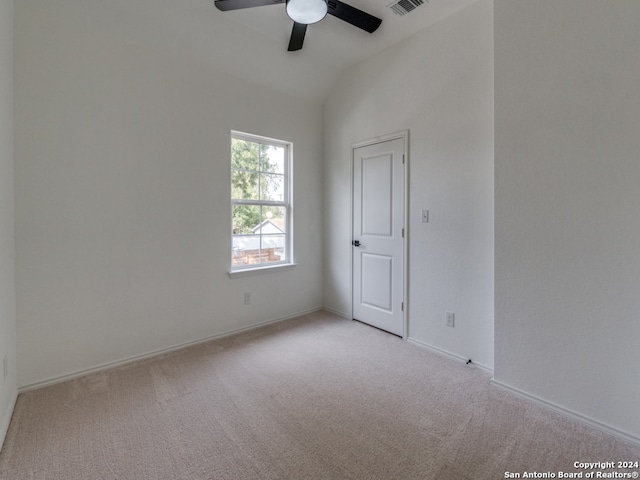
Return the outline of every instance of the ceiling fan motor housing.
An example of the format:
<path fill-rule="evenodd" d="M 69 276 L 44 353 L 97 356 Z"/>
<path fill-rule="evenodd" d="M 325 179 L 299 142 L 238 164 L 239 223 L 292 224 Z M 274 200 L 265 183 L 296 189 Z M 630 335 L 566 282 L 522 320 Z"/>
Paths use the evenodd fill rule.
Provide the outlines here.
<path fill-rule="evenodd" d="M 326 16 L 328 9 L 326 0 L 286 0 L 286 11 L 288 16 L 295 22 L 303 24 L 313 24 L 321 21 Z"/>

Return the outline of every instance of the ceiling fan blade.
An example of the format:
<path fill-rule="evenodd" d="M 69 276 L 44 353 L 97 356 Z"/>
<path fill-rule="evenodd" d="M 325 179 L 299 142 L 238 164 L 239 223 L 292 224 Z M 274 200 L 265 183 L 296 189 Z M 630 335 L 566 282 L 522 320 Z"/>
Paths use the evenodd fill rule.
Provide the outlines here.
<path fill-rule="evenodd" d="M 342 20 L 366 31 L 372 33 L 379 27 L 383 20 L 358 9 L 342 2 L 338 0 L 328 0 L 328 13 Z"/>
<path fill-rule="evenodd" d="M 308 25 L 294 22 L 289 44 L 288 51 L 296 51 L 302 49 L 303 43 L 307 28 Z"/>
<path fill-rule="evenodd" d="M 285 0 L 216 0 L 215 5 L 219 10 L 224 11 L 242 9 L 276 4 L 280 4 L 285 2 Z"/>

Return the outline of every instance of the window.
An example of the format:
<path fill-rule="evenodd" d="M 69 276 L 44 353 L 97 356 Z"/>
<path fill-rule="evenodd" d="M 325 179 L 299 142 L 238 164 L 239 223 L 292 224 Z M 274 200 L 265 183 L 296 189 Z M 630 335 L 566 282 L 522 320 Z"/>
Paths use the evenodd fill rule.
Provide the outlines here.
<path fill-rule="evenodd" d="M 231 195 L 232 217 L 232 271 L 291 263 L 292 261 L 290 183 L 291 143 L 237 132 L 231 132 Z"/>

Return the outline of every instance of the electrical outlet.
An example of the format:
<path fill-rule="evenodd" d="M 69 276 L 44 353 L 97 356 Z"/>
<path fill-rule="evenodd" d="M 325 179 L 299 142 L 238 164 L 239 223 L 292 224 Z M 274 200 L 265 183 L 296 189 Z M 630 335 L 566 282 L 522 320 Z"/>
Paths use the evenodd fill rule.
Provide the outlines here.
<path fill-rule="evenodd" d="M 446 316 L 445 321 L 446 326 L 454 328 L 455 326 L 455 314 L 452 312 L 446 312 Z"/>
<path fill-rule="evenodd" d="M 251 293 L 249 292 L 245 292 L 244 295 L 244 305 L 250 305 L 251 303 Z"/>
<path fill-rule="evenodd" d="M 423 209 L 422 212 L 422 223 L 429 223 L 429 210 L 425 209 Z"/>

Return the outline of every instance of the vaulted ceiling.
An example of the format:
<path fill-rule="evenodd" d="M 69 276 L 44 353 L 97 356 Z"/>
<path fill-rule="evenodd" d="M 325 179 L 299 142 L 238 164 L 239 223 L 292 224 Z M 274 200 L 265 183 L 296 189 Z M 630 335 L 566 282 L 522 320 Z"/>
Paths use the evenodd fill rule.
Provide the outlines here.
<path fill-rule="evenodd" d="M 179 54 L 191 56 L 236 76 L 302 97 L 322 101 L 342 71 L 475 2 L 477 0 L 430 0 L 406 15 L 397 16 L 387 7 L 391 0 L 346 0 L 349 4 L 382 19 L 382 24 L 376 32 L 369 34 L 334 17 L 330 16 L 308 28 L 303 49 L 296 52 L 286 52 L 293 22 L 286 16 L 284 4 L 279 4 L 226 12 L 219 11 L 211 0 L 111 0 L 102 4 L 105 14 L 113 15 L 113 20 L 124 22 L 157 43 L 160 48 L 177 49 Z"/>

